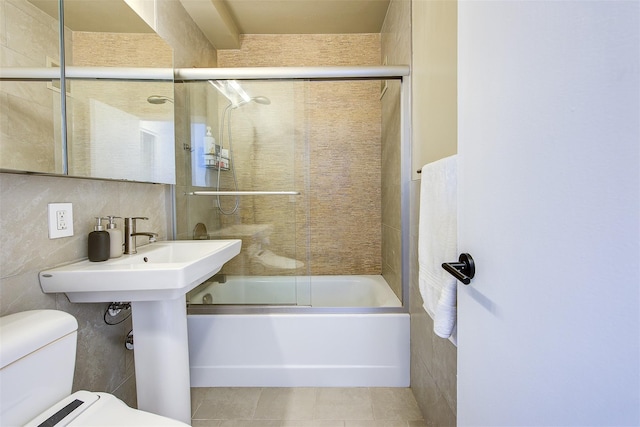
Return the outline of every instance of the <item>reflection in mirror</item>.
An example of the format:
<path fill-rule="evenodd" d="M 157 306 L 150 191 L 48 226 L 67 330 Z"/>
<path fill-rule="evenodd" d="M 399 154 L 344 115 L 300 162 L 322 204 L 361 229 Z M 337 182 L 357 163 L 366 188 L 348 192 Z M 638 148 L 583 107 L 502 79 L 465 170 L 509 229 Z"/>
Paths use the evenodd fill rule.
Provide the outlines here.
<path fill-rule="evenodd" d="M 28 171 L 46 173 L 63 173 L 62 164 L 63 151 L 61 133 L 60 79 L 47 81 L 3 81 L 0 86 L 0 170 Z M 0 38 L 0 67 L 59 67 L 60 61 L 59 36 L 59 23 L 57 13 L 57 1 L 48 1 L 53 5 L 52 9 L 46 12 L 29 1 L 23 0 L 0 1 L 0 13 L 3 25 L 2 34 Z"/>
<path fill-rule="evenodd" d="M 5 169 L 52 173 L 63 173 L 62 165 L 65 159 L 68 165 L 68 174 L 72 176 L 168 183 L 175 183 L 173 113 L 173 102 L 148 102 L 157 98 L 173 100 L 173 82 L 118 81 L 67 79 L 66 96 L 67 144 L 62 148 L 59 126 L 53 126 L 56 120 L 60 121 L 60 98 L 56 83 L 24 82 L 2 83 L 3 121 L 11 122 L 3 126 L 0 167 Z M 64 4 L 65 16 L 65 65 L 78 67 L 173 68 L 173 50 L 122 0 L 66 0 Z M 28 11 L 27 16 L 38 16 L 39 20 L 31 19 L 20 25 L 7 25 L 7 36 L 2 39 L 8 43 L 24 38 L 23 50 L 27 55 L 45 45 L 38 35 L 37 25 L 57 28 L 55 22 L 42 23 L 57 13 L 58 0 L 12 0 L 1 2 L 2 8 L 14 10 L 17 4 Z M 53 100 L 39 100 L 21 87 L 40 84 L 56 95 Z M 10 105 L 5 92 L 9 90 L 23 92 L 25 106 Z M 35 102 L 51 102 L 46 117 L 35 116 L 30 110 Z M 4 53 L 2 66 L 44 67 L 45 63 L 33 62 L 26 64 L 15 61 L 11 63 L 4 61 Z M 25 127 L 31 134 L 42 128 L 50 130 L 51 138 L 24 136 Z M 58 49 L 47 55 L 49 65 L 54 66 L 60 62 L 55 55 Z M 5 159 L 8 152 L 19 152 L 20 156 L 13 155 L 10 164 Z M 51 44 L 57 48 L 59 42 L 56 31 Z M 5 108 L 13 113 L 11 118 L 4 114 Z"/>
<path fill-rule="evenodd" d="M 103 178 L 168 183 L 175 183 L 173 102 L 153 102 L 156 98 L 173 100 L 173 82 L 106 81 L 100 80 L 71 80 L 67 101 L 69 175 Z M 80 1 L 66 0 L 65 5 L 65 25 L 71 29 L 71 38 L 67 40 L 67 66 L 94 67 L 122 67 L 173 68 L 173 55 L 171 47 L 166 43 L 122 1 Z M 106 15 L 114 18 L 105 19 Z"/>
<path fill-rule="evenodd" d="M 173 108 L 172 101 L 161 104 L 148 102 L 150 97 L 160 96 L 171 101 L 172 83 L 159 82 L 91 81 L 73 80 L 72 85 L 72 94 L 68 96 L 67 107 L 70 132 L 68 139 L 69 175 L 165 183 L 175 183 Z"/>

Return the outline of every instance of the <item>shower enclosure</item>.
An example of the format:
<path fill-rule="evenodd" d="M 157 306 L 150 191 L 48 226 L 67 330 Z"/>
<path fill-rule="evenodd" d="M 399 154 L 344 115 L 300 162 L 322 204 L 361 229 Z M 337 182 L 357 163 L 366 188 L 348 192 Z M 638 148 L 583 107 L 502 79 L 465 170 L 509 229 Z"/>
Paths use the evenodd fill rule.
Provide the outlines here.
<path fill-rule="evenodd" d="M 402 307 L 403 294 L 402 225 L 403 164 L 408 164 L 406 148 L 402 144 L 402 89 L 400 67 L 369 67 L 377 72 L 386 71 L 383 77 L 370 76 L 365 66 L 348 77 L 223 79 L 215 78 L 186 81 L 176 86 L 176 99 L 184 103 L 186 113 L 176 121 L 177 134 L 183 137 L 183 149 L 178 155 L 176 198 L 177 206 L 176 236 L 181 239 L 242 239 L 242 253 L 226 265 L 220 273 L 188 295 L 190 311 L 209 312 L 232 306 L 307 307 Z M 341 298 L 337 289 L 346 290 Z"/>
<path fill-rule="evenodd" d="M 240 238 L 244 246 L 240 255 L 223 267 L 222 272 L 187 295 L 191 387 L 241 386 L 270 387 L 322 386 L 339 387 L 405 387 L 409 385 L 410 335 L 407 293 L 409 147 L 408 143 L 409 67 L 326 68 L 220 70 L 176 86 L 176 102 L 183 102 L 190 113 L 175 123 L 179 135 L 185 135 L 183 155 L 178 165 L 176 236 L 183 239 Z M 244 94 L 244 98 L 222 93 L 224 86 Z"/>
<path fill-rule="evenodd" d="M 410 322 L 408 311 L 408 185 L 410 181 L 408 128 L 410 86 L 407 66 L 391 67 L 345 67 L 178 70 L 175 98 L 177 111 L 188 111 L 176 120 L 178 147 L 176 198 L 176 237 L 183 239 L 241 238 L 243 251 L 217 275 L 187 295 L 191 387 L 241 386 L 290 387 L 302 386 L 401 387 L 409 386 Z"/>

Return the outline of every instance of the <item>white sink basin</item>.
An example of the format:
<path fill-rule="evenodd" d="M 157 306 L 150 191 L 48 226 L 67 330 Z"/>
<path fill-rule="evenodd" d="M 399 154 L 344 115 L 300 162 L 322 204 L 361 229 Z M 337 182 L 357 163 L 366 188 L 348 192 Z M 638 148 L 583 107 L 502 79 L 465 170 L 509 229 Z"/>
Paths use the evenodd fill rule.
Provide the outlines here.
<path fill-rule="evenodd" d="M 206 241 L 164 241 L 138 247 L 138 253 L 102 262 L 91 262 L 87 260 L 40 272 L 40 282 L 44 293 L 65 293 L 71 302 L 154 301 L 178 298 L 219 271 L 224 264 L 240 252 L 241 240 L 208 240 Z"/>

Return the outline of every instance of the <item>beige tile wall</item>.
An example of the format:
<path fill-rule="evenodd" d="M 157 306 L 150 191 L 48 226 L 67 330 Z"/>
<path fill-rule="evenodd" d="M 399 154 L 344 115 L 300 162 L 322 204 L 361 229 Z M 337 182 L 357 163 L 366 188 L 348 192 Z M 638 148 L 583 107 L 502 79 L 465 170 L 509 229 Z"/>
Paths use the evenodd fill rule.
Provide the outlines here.
<path fill-rule="evenodd" d="M 315 34 L 281 35 L 274 34 L 266 35 L 258 35 L 246 34 L 241 36 L 241 49 L 218 50 L 219 67 L 276 66 L 338 66 L 361 65 L 380 65 L 380 34 Z"/>
<path fill-rule="evenodd" d="M 401 225 L 401 148 L 400 83 L 396 81 L 387 81 L 387 88 L 382 99 L 382 257 L 383 261 L 382 274 L 400 298 L 402 293 L 401 260 L 401 246 L 402 242 Z M 381 33 L 381 61 L 391 65 L 410 64 L 411 56 L 411 41 L 410 24 L 411 2 L 404 0 L 391 2 Z"/>
<path fill-rule="evenodd" d="M 274 210 L 273 204 L 282 202 L 260 198 L 243 202 L 264 221 L 274 224 L 275 229 L 296 230 L 295 239 L 285 243 L 287 232 L 272 236 L 268 248 L 277 253 L 305 261 L 307 272 L 313 275 L 334 274 L 381 274 L 381 195 L 380 184 L 381 144 L 381 107 L 379 99 L 380 82 L 311 82 L 293 89 L 293 99 L 304 103 L 304 108 L 294 105 L 293 111 L 288 113 L 290 124 L 267 118 L 254 118 L 247 131 L 237 129 L 239 145 L 244 131 L 249 133 L 247 141 L 251 141 L 255 132 L 273 140 L 263 142 L 279 149 L 261 149 L 255 144 L 252 155 L 260 151 L 260 176 L 257 183 L 262 189 L 291 189 L 278 187 L 293 184 L 303 194 L 295 199 L 296 208 L 293 216 Z M 241 38 L 241 50 L 219 50 L 218 59 L 220 67 L 272 66 L 380 65 L 380 34 L 353 35 L 246 35 Z M 241 185 L 249 185 L 251 162 L 238 159 Z M 251 106 L 255 110 L 278 112 L 278 104 L 274 102 L 269 106 Z M 293 176 L 281 165 L 294 162 Z M 287 135 L 278 135 L 278 129 L 289 128 Z M 236 219 L 222 218 L 223 227 Z M 293 156 L 288 163 L 282 160 L 287 156 Z M 243 221 L 250 219 L 244 214 Z"/>
<path fill-rule="evenodd" d="M 112 33 L 75 31 L 72 34 L 72 53 L 73 57 L 72 64 L 67 65 L 82 66 L 111 67 L 124 67 L 128 66 L 141 67 L 166 67 L 171 68 L 173 64 L 173 51 L 170 45 L 155 33 Z"/>
<path fill-rule="evenodd" d="M 411 388 L 428 425 L 441 426 L 456 426 L 456 393 L 457 353 L 456 348 L 450 341 L 437 337 L 433 332 L 433 322 L 424 309 L 418 286 L 417 250 L 420 180 L 413 180 L 410 185 L 410 204 L 411 208 L 410 231 L 410 303 L 411 325 Z M 382 55 L 389 55 L 389 63 L 409 63 L 411 58 L 412 9 L 417 2 L 423 7 L 426 2 L 419 0 L 392 0 L 387 15 L 382 33 Z M 383 209 L 383 227 L 389 230 L 383 233 L 383 240 L 388 234 L 392 240 L 397 235 L 396 220 L 391 212 L 388 217 Z M 419 153 L 425 144 L 424 140 L 414 138 L 412 142 L 412 154 Z M 429 23 L 414 16 L 414 24 L 420 25 L 422 30 L 431 22 L 440 23 L 437 16 L 431 17 Z M 412 97 L 423 99 L 428 95 L 417 91 L 415 85 L 412 89 Z M 412 77 L 418 73 L 422 74 L 426 70 L 416 70 L 416 66 L 423 66 L 412 63 Z M 394 207 L 398 202 L 393 197 L 391 188 L 389 199 Z M 442 2 L 431 2 L 436 10 Z M 390 126 L 389 131 L 395 131 L 396 126 Z M 383 186 L 383 201 L 387 193 Z M 421 116 L 414 116 L 418 120 L 422 120 Z M 395 159 L 393 155 L 385 158 Z M 449 145 L 451 141 L 446 141 L 445 145 Z M 430 28 L 438 28 L 432 24 Z M 413 52 L 418 48 L 414 45 Z"/>
<path fill-rule="evenodd" d="M 412 181 L 411 186 L 411 241 L 410 260 L 412 268 L 410 274 L 411 355 L 411 388 L 425 417 L 432 425 L 443 426 L 455 426 L 457 410 L 457 349 L 449 340 L 438 337 L 433 331 L 433 321 L 423 308 L 423 301 L 419 291 L 417 250 L 418 232 L 418 221 L 420 186 L 420 181 Z"/>

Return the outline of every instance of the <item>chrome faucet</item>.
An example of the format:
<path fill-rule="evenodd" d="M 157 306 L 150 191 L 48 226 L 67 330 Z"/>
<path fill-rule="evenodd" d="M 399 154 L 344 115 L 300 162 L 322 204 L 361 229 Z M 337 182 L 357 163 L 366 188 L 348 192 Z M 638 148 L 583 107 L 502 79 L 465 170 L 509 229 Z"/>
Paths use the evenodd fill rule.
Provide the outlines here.
<path fill-rule="evenodd" d="M 148 220 L 148 217 L 129 217 L 124 219 L 124 249 L 123 254 L 133 254 L 137 253 L 136 246 L 136 236 L 149 236 L 149 243 L 155 242 L 158 234 L 153 232 L 136 232 L 136 220 L 140 219 L 143 220 Z"/>

